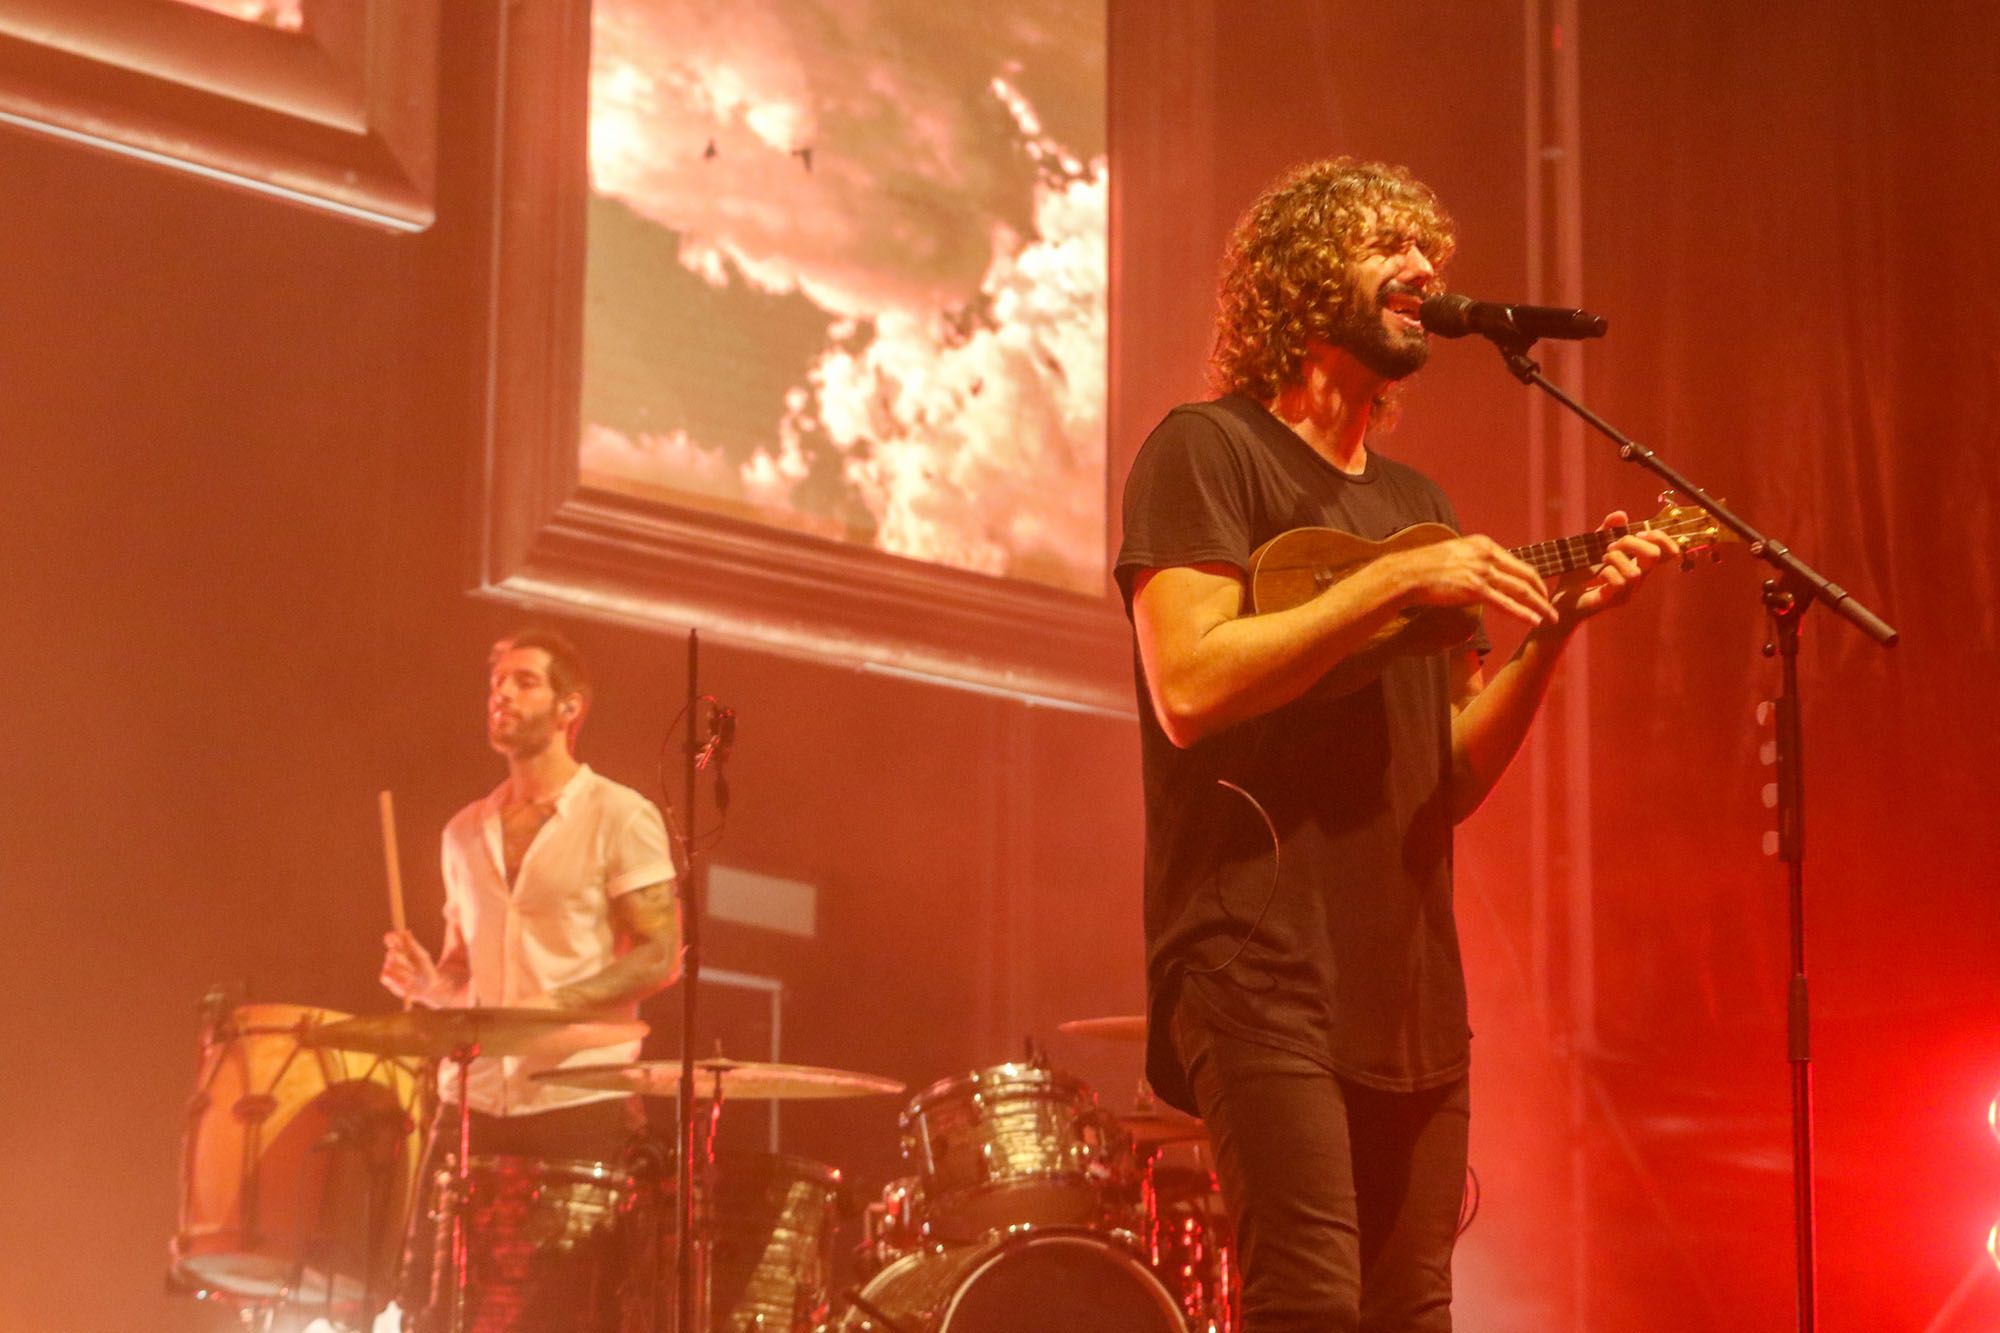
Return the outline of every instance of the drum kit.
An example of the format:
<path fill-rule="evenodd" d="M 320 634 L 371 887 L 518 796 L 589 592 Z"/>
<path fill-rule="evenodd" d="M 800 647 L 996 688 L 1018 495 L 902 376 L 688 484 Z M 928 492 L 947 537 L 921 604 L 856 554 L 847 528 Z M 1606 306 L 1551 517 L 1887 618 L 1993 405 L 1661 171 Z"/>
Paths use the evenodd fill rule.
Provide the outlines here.
<path fill-rule="evenodd" d="M 492 1055 L 563 1056 L 628 1040 L 640 1026 L 536 1009 L 414 1010 L 359 1018 L 303 1005 L 249 1004 L 211 1010 L 183 1141 L 180 1222 L 171 1247 L 170 1287 L 224 1303 L 250 1328 L 309 1312 L 343 1328 L 370 1328 L 393 1293 L 407 1305 L 404 1327 L 434 1333 L 560 1330 L 655 1333 L 674 1327 L 679 1221 L 670 1148 L 644 1136 L 617 1162 L 473 1154 L 463 1108 L 437 1113 L 438 1071 Z M 1105 1109 L 1089 1086 L 1035 1058 L 944 1078 L 910 1099 L 899 1118 L 905 1175 L 859 1212 L 860 1242 L 843 1253 L 837 1231 L 857 1213 L 838 1169 L 799 1157 L 715 1152 L 715 1129 L 725 1103 L 901 1094 L 898 1081 L 842 1070 L 716 1058 L 693 1062 L 709 1132 L 692 1193 L 697 1325 L 706 1333 L 1235 1333 L 1237 1298 L 1234 1243 L 1207 1162 L 1202 1122 L 1152 1105 L 1121 1115 Z M 561 1086 L 673 1099 L 682 1071 L 678 1060 L 556 1067 L 536 1076 Z M 1143 1037 L 1143 1021 L 1121 1017 L 1060 1025 L 1066 1034 L 1128 1041 Z M 1167 1164 L 1176 1147 L 1193 1163 Z"/>

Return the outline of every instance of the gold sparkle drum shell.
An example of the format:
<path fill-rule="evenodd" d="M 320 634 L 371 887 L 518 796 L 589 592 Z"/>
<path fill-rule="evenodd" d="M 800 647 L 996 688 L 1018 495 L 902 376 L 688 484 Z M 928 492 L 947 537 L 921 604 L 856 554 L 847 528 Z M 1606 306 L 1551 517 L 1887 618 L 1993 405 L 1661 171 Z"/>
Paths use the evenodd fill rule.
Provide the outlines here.
<path fill-rule="evenodd" d="M 636 1179 L 620 1165 L 584 1159 L 548 1159 L 502 1154 L 473 1155 L 462 1185 L 445 1166 L 434 1185 L 432 1277 L 426 1311 L 415 1323 L 427 1333 L 447 1331 L 453 1289 L 458 1277 L 453 1257 L 453 1209 L 464 1208 L 468 1229 L 465 1326 L 468 1333 L 526 1333 L 530 1330 L 561 1329 L 568 1333 L 615 1333 L 630 1327 L 643 1293 L 635 1287 L 632 1219 L 642 1196 Z"/>
<path fill-rule="evenodd" d="M 933 1239 L 972 1240 L 991 1232 L 1017 1227 L 1092 1225 L 1104 1214 L 1107 1191 L 1127 1158 L 1125 1139 L 1084 1082 L 1042 1066 L 1008 1063 L 941 1080 L 914 1098 L 900 1117 L 903 1156 L 922 1181 L 924 1232 Z"/>

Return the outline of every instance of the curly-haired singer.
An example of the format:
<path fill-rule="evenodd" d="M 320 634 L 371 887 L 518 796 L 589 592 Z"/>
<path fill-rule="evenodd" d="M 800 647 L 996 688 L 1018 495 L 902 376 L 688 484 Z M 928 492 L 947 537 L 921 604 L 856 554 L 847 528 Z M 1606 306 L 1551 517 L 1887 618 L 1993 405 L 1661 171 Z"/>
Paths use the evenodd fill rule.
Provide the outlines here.
<path fill-rule="evenodd" d="M 1342 158 L 1306 164 L 1274 183 L 1239 222 L 1224 259 L 1211 374 L 1215 400 L 1175 408 L 1146 439 L 1127 480 L 1117 574 L 1134 630 L 1146 817 L 1145 882 L 1150 1078 L 1162 1099 L 1205 1118 L 1241 1253 L 1245 1330 L 1449 1330 L 1450 1262 L 1466 1167 L 1470 1034 L 1452 902 L 1452 827 L 1478 807 L 1516 751 L 1577 624 L 1626 599 L 1675 546 L 1657 533 L 1620 535 L 1587 577 L 1551 589 L 1531 566 L 1485 536 L 1461 536 L 1383 555 L 1289 607 L 1252 614 L 1252 552 L 1284 530 L 1321 526 L 1376 541 L 1418 522 L 1459 526 L 1440 487 L 1378 447 L 1395 389 L 1426 362 L 1427 336 L 1416 315 L 1455 246 L 1453 225 L 1431 190 L 1400 168 Z M 1498 613 L 1527 624 L 1522 648 L 1488 677 L 1483 632 L 1450 649 L 1393 657 L 1361 686 L 1330 690 L 1321 681 L 1405 615 L 1432 607 Z"/>

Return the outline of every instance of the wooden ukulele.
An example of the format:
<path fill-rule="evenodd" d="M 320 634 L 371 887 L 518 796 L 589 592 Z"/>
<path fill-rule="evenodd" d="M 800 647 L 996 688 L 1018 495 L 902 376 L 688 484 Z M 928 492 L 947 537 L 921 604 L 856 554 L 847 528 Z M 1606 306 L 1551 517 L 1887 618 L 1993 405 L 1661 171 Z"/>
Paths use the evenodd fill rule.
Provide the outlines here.
<path fill-rule="evenodd" d="M 1326 527 L 1300 527 L 1283 532 L 1258 547 L 1251 557 L 1248 597 L 1252 614 L 1278 611 L 1302 604 L 1383 555 L 1455 539 L 1460 535 L 1441 523 L 1424 523 L 1405 528 L 1379 543 Z M 1510 549 L 1548 581 L 1597 565 L 1613 541 L 1629 533 L 1654 531 L 1673 538 L 1687 566 L 1697 550 L 1708 550 L 1719 559 L 1721 543 L 1740 540 L 1700 507 L 1676 503 L 1672 492 L 1666 492 L 1661 512 L 1650 520 Z M 1315 688 L 1315 693 L 1346 694 L 1371 682 L 1394 658 L 1446 651 L 1469 640 L 1480 622 L 1477 607 L 1419 607 L 1405 612 L 1378 631 L 1365 646 L 1332 669 Z"/>

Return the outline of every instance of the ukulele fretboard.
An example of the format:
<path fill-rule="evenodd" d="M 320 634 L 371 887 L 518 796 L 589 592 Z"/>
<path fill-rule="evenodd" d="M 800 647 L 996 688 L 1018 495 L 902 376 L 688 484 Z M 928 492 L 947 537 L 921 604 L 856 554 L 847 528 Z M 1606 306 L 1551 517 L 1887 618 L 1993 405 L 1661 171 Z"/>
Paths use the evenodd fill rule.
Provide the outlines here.
<path fill-rule="evenodd" d="M 1655 524 L 1643 522 L 1512 548 L 1511 553 L 1528 563 L 1544 578 L 1557 577 L 1599 564 L 1608 546 L 1627 533 L 1649 531 Z"/>

